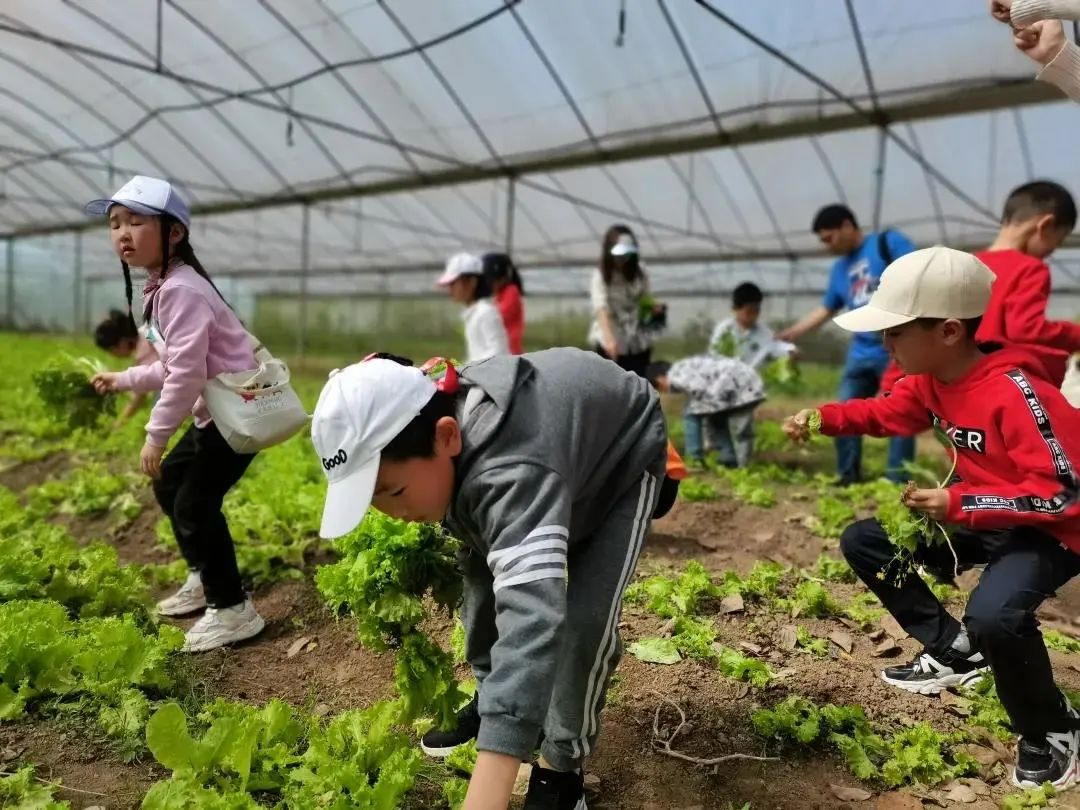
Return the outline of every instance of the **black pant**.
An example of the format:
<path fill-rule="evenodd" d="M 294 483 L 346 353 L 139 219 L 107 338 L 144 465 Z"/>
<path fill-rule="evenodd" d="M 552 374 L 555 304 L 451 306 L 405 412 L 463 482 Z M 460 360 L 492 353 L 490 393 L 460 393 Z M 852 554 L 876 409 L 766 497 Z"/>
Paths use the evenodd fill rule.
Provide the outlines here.
<path fill-rule="evenodd" d="M 594 351 L 604 357 L 612 360 L 623 369 L 644 378 L 646 375 L 646 371 L 651 359 L 651 349 L 647 349 L 642 352 L 631 354 L 621 354 L 613 358 L 608 355 L 601 346 L 595 345 Z"/>
<path fill-rule="evenodd" d="M 170 521 L 182 554 L 191 569 L 200 572 L 207 602 L 211 607 L 224 608 L 242 603 L 246 598 L 237 565 L 234 546 L 222 508 L 224 496 L 241 477 L 255 456 L 239 454 L 230 448 L 213 423 L 202 429 L 192 426 L 164 459 L 161 468 L 161 478 L 154 482 L 153 488 L 157 501 Z"/>
<path fill-rule="evenodd" d="M 1066 731 L 1069 725 L 1035 614 L 1039 605 L 1080 571 L 1080 557 L 1046 534 L 1025 526 L 1007 531 L 980 533 L 956 531 L 950 535 L 963 570 L 985 564 L 979 584 L 970 595 L 964 614 L 964 624 L 975 648 L 984 655 L 994 674 L 998 694 L 1017 734 L 1039 737 L 1049 731 Z M 848 526 L 841 539 L 841 549 L 851 567 L 910 635 L 922 642 L 930 654 L 939 657 L 949 649 L 960 629 L 960 623 L 947 612 L 917 573 L 910 572 L 897 584 L 897 566 L 890 564 L 896 553 L 879 523 L 871 518 Z M 950 549 L 942 545 L 929 548 L 921 546 L 915 560 L 935 570 L 952 573 L 954 562 Z"/>

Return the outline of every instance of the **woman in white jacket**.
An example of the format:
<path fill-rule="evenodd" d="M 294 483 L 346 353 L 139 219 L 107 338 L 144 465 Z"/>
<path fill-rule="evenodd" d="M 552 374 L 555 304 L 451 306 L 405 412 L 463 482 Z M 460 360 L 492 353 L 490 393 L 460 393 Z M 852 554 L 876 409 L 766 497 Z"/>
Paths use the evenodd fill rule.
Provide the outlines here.
<path fill-rule="evenodd" d="M 437 282 L 439 286 L 447 288 L 452 298 L 465 307 L 462 316 L 464 324 L 466 347 L 466 362 L 473 362 L 497 355 L 510 353 L 509 342 L 501 314 L 491 300 L 491 288 L 489 279 L 484 275 L 482 258 L 475 254 L 464 252 L 451 256 L 442 275 Z"/>

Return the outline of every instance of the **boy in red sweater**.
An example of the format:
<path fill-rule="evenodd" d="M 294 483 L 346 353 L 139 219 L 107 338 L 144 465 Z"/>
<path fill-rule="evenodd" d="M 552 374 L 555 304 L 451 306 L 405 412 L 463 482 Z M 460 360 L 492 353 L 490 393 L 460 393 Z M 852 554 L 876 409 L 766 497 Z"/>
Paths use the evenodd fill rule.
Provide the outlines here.
<path fill-rule="evenodd" d="M 1080 463 L 1080 416 L 1053 385 L 1032 373 L 1028 352 L 977 345 L 975 336 L 990 298 L 994 275 L 972 255 L 937 246 L 898 258 L 885 272 L 868 305 L 836 318 L 837 325 L 852 331 L 882 331 L 886 350 L 908 375 L 894 385 L 890 396 L 826 405 L 818 411 L 823 435 L 910 435 L 938 426 L 951 439 L 956 457 L 955 474 L 946 489 L 917 489 L 904 494 L 905 503 L 933 520 L 956 527 L 948 531 L 961 567 L 987 566 L 967 604 L 962 624 L 948 613 L 917 574 L 896 563 L 897 551 L 876 519 L 857 522 L 846 529 L 840 545 L 848 563 L 910 635 L 926 647 L 912 663 L 884 670 L 884 681 L 909 691 L 925 695 L 977 681 L 987 669 L 993 671 L 999 696 L 1020 739 L 1013 783 L 1027 788 L 1049 781 L 1061 789 L 1076 783 L 1080 719 L 1055 686 L 1050 663 L 1034 614 L 1041 602 L 1080 571 L 1080 506 L 1075 463 Z M 914 561 L 936 568 L 953 568 L 953 554 L 946 545 L 920 545 Z M 785 422 L 785 432 L 796 441 L 808 438 L 815 411 L 803 411 Z"/>
<path fill-rule="evenodd" d="M 1080 349 L 1080 325 L 1064 321 L 1047 321 L 1046 310 L 1050 289 L 1050 271 L 1045 261 L 1063 242 L 1076 226 L 1077 210 L 1073 197 L 1059 184 L 1048 181 L 1035 181 L 1018 187 L 1007 197 L 1002 217 L 1002 226 L 994 243 L 986 250 L 975 254 L 996 276 L 990 300 L 977 336 L 978 340 L 1013 345 L 1030 352 L 1041 362 L 1054 385 L 1060 388 L 1064 379 L 1069 357 Z"/>

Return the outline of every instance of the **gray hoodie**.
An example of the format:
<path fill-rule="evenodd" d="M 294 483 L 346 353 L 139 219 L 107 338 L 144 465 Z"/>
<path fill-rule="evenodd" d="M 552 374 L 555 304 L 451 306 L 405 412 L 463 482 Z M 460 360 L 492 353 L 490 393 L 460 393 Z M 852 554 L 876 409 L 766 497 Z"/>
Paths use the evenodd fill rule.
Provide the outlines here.
<path fill-rule="evenodd" d="M 576 619 L 566 615 L 566 556 L 577 544 L 588 543 L 606 519 L 615 501 L 640 482 L 646 470 L 662 479 L 666 461 L 666 427 L 657 395 L 647 382 L 595 354 L 576 349 L 560 348 L 519 356 L 499 356 L 465 367 L 461 373 L 463 395 L 459 410 L 464 445 L 456 467 L 455 495 L 445 522 L 453 533 L 486 561 L 493 577 L 498 639 L 491 651 L 491 670 L 481 689 L 479 748 L 526 757 L 536 743 L 551 697 L 564 626 Z M 627 554 L 612 549 L 612 564 L 621 564 Z"/>

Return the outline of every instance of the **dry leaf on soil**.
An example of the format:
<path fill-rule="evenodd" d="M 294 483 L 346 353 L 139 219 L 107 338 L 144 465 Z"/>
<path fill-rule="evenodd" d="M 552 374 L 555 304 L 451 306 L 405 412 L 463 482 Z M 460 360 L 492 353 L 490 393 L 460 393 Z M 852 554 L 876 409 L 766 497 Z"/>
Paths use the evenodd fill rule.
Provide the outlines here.
<path fill-rule="evenodd" d="M 302 636 L 294 641 L 290 646 L 286 654 L 286 658 L 289 659 L 293 658 L 299 654 L 312 640 L 310 637 Z"/>
<path fill-rule="evenodd" d="M 719 611 L 721 615 L 733 613 L 742 612 L 745 607 L 743 597 L 739 594 L 734 594 L 723 598 L 720 603 L 720 607 Z"/>
<path fill-rule="evenodd" d="M 907 639 L 909 635 L 899 624 L 893 616 L 886 614 L 880 621 L 880 626 L 887 634 L 895 639 L 900 640 Z"/>
<path fill-rule="evenodd" d="M 797 630 L 795 626 L 791 625 L 787 625 L 781 628 L 779 638 L 779 648 L 789 651 L 794 650 L 797 644 Z"/>
<path fill-rule="evenodd" d="M 834 784 L 830 784 L 829 787 L 832 793 L 839 799 L 843 801 L 864 801 L 871 798 L 872 794 L 864 789 L 844 786 Z"/>
<path fill-rule="evenodd" d="M 841 631 L 834 631 L 827 636 L 829 640 L 846 653 L 851 653 L 853 646 L 853 641 L 852 637 L 849 633 Z"/>
<path fill-rule="evenodd" d="M 958 749 L 975 759 L 981 766 L 986 767 L 992 766 L 1003 759 L 1001 755 L 993 749 L 980 745 L 970 743 L 959 746 Z"/>
<path fill-rule="evenodd" d="M 967 804 L 974 803 L 977 799 L 977 795 L 973 789 L 967 785 L 959 782 L 954 782 L 945 786 L 945 800 L 953 802 Z"/>
<path fill-rule="evenodd" d="M 882 657 L 894 655 L 900 651 L 900 648 L 893 638 L 886 636 L 884 640 L 877 645 L 872 652 L 873 657 Z"/>

